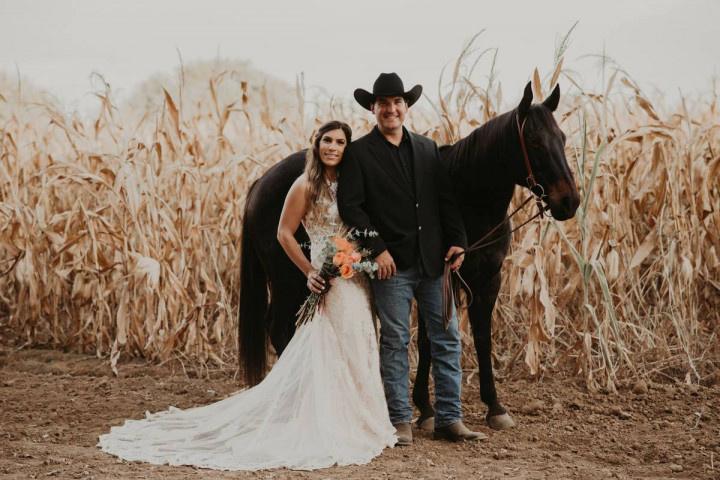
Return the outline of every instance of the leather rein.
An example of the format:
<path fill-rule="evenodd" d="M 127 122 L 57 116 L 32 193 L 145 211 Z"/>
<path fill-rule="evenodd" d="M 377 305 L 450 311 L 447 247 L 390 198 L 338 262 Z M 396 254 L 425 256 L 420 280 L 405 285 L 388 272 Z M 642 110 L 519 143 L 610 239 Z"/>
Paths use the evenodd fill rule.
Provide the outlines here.
<path fill-rule="evenodd" d="M 445 264 L 442 282 L 444 328 L 448 328 L 452 315 L 453 304 L 457 310 L 469 307 L 473 301 L 473 295 L 471 289 L 458 271 L 453 271 L 450 266 L 458 256 L 471 253 L 488 247 L 504 239 L 504 235 L 494 239 L 488 240 L 498 229 L 509 223 L 512 217 L 522 210 L 528 203 L 534 199 L 538 210 L 537 213 L 521 224 L 510 230 L 510 235 L 528 224 L 537 218 L 543 218 L 544 211 L 550 208 L 543 205 L 542 200 L 545 196 L 543 187 L 536 181 L 529 158 L 524 137 L 525 118 L 521 123 L 516 112 L 515 119 L 519 136 L 519 141 L 527 174 L 526 183 L 533 196 L 527 197 L 514 211 L 479 239 L 462 252 L 454 254 Z M 460 289 L 464 289 L 469 299 L 466 305 L 462 305 L 460 301 Z"/>

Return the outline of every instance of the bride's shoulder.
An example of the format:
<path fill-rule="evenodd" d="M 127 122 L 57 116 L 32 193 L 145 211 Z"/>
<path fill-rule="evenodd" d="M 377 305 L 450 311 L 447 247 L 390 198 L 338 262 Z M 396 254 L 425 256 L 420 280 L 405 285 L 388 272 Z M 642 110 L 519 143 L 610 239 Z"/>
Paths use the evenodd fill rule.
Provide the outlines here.
<path fill-rule="evenodd" d="M 307 203 L 308 196 L 309 192 L 309 183 L 306 175 L 303 173 L 295 180 L 288 191 L 287 196 L 288 201 L 297 202 Z"/>
<path fill-rule="evenodd" d="M 304 172 L 298 177 L 296 178 L 292 185 L 290 190 L 291 192 L 296 191 L 300 191 L 307 194 L 309 189 L 309 181 L 307 176 Z"/>

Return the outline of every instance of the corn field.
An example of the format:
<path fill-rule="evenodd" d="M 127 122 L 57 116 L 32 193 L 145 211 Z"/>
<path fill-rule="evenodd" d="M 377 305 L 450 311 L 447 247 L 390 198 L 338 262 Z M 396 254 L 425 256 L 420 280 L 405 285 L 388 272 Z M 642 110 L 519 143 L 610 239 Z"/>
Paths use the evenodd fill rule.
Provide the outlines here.
<path fill-rule="evenodd" d="M 371 129 L 373 118 L 350 101 L 321 94 L 309 95 L 301 76 L 294 87 L 256 71 L 243 62 L 199 63 L 180 68 L 176 76 L 149 80 L 132 98 L 117 103 L 109 86 L 99 76 L 98 113 L 90 119 L 63 112 L 52 99 L 15 78 L 0 75 L 0 320 L 25 345 L 43 345 L 103 355 L 117 372 L 119 358 L 141 357 L 156 361 L 178 358 L 199 365 L 233 365 L 236 361 L 240 242 L 243 207 L 248 186 L 272 164 L 307 145 L 314 128 L 332 118 L 350 122 L 356 138 Z M 614 389 L 620 380 L 638 376 L 661 376 L 692 383 L 704 382 L 720 369 L 720 121 L 716 94 L 672 108 L 653 103 L 622 69 L 608 67 L 602 90 L 584 90 L 558 54 L 543 76 L 538 68 L 531 77 L 537 102 L 559 81 L 564 94 L 555 117 L 568 138 L 566 153 L 583 200 L 575 218 L 562 224 L 547 218 L 515 232 L 494 317 L 494 360 L 500 375 L 519 371 L 536 376 L 562 372 L 581 377 L 590 388 Z M 513 104 L 506 102 L 491 65 L 478 82 L 477 61 L 494 53 L 466 48 L 442 78 L 436 96 L 426 84 L 427 99 L 411 110 L 408 126 L 443 143 L 453 142 Z M 465 318 L 464 367 L 477 366 Z M 517 190 L 515 203 L 528 193 Z"/>

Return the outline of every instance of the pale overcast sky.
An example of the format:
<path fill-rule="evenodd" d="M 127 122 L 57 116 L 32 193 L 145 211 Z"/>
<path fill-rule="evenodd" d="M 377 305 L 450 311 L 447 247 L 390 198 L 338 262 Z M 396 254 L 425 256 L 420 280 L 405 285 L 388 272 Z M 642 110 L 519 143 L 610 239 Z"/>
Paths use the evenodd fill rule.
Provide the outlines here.
<path fill-rule="evenodd" d="M 585 86 L 594 86 L 598 80 L 597 60 L 582 56 L 605 52 L 625 68 L 651 94 L 654 86 L 676 99 L 679 90 L 688 94 L 711 91 L 711 78 L 720 72 L 720 0 L 603 0 L 541 1 L 365 0 L 361 1 L 183 0 L 0 0 L 0 68 L 14 75 L 16 70 L 34 83 L 55 92 L 68 108 L 76 108 L 89 98 L 91 71 L 101 72 L 120 96 L 154 73 L 172 71 L 178 64 L 177 49 L 186 63 L 199 59 L 227 58 L 251 60 L 254 66 L 292 83 L 299 72 L 304 72 L 307 85 L 321 86 L 332 93 L 350 98 L 355 87 L 370 88 L 379 71 L 397 71 L 408 87 L 421 82 L 433 99 L 441 67 L 455 58 L 466 41 L 485 28 L 476 46 L 499 48 L 497 72 L 507 99 L 518 98 L 535 65 L 545 74 L 551 68 L 555 46 L 559 38 L 578 20 L 564 64 L 582 74 Z M 483 66 L 478 77 L 488 72 Z"/>

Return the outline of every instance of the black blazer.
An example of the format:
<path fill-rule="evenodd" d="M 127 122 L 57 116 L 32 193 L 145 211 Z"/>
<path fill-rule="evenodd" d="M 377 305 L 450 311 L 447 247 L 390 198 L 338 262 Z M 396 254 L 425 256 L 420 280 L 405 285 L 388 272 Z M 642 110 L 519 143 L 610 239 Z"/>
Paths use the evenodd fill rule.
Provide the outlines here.
<path fill-rule="evenodd" d="M 408 131 L 413 154 L 414 192 L 401 167 L 388 153 L 384 138 L 376 126 L 370 133 L 353 142 L 346 150 L 339 170 L 338 205 L 340 215 L 347 226 L 378 231 L 379 236 L 362 240 L 362 244 L 375 256 L 387 249 L 392 256 L 398 269 L 407 269 L 419 263 L 428 276 L 440 276 L 444 267 L 444 256 L 450 246 L 467 247 L 466 233 L 454 196 L 447 172 L 442 166 L 437 146 L 433 140 Z"/>

